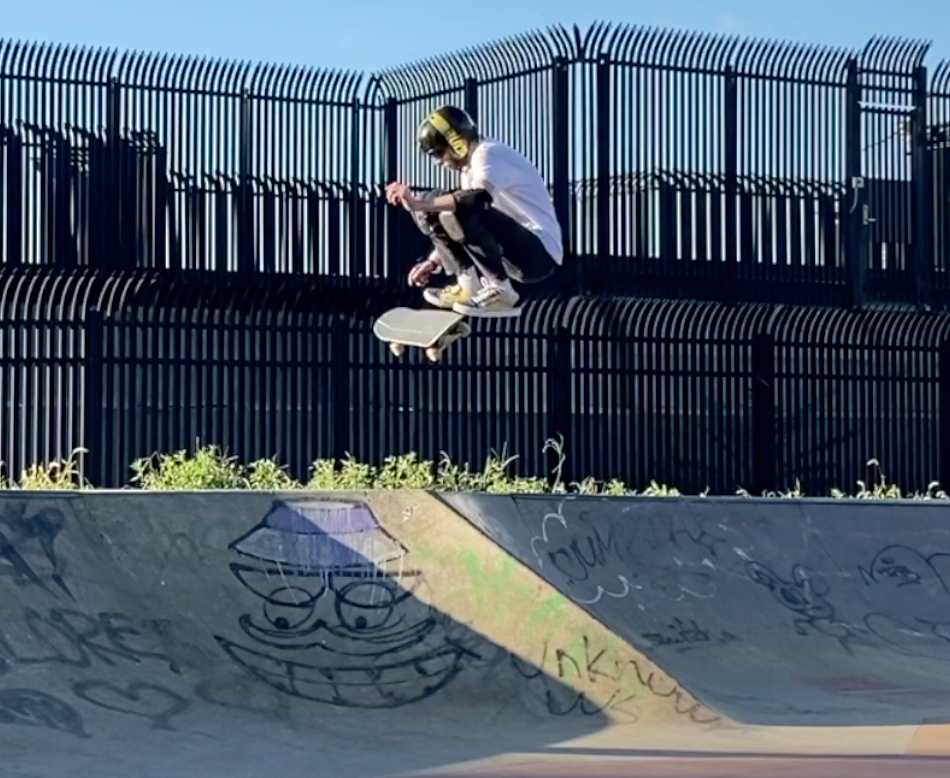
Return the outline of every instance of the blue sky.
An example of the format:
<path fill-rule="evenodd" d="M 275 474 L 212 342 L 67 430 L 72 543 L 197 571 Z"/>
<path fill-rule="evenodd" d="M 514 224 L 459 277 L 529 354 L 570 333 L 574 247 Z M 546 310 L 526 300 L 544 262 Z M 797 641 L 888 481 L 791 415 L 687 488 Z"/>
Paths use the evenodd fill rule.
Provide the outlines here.
<path fill-rule="evenodd" d="M 372 70 L 391 67 L 553 24 L 579 24 L 583 29 L 596 20 L 636 25 L 728 33 L 831 45 L 858 47 L 874 34 L 933 40 L 928 66 L 950 56 L 950 3 L 944 0 L 918 0 L 909 4 L 875 0 L 801 0 L 778 2 L 743 0 L 627 0 L 552 0 L 546 3 L 505 0 L 434 1 L 401 3 L 390 0 L 352 0 L 339 2 L 290 0 L 166 0 L 160 3 L 130 3 L 117 0 L 34 0 L 5 3 L 0 34 L 4 40 L 42 41 L 310 66 L 329 69 Z"/>

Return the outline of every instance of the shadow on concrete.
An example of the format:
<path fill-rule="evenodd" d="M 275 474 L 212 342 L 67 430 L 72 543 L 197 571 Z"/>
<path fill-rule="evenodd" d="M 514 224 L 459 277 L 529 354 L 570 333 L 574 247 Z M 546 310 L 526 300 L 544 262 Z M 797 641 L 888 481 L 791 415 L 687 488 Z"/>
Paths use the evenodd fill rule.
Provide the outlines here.
<path fill-rule="evenodd" d="M 419 598 L 427 585 L 424 566 L 361 502 L 227 493 L 208 496 L 128 493 L 0 495 L 0 756 L 11 778 L 92 775 L 102 778 L 147 774 L 153 778 L 223 775 L 236 778 L 278 774 L 283 778 L 379 776 L 489 757 L 512 749 L 535 748 L 602 729 L 607 719 L 591 700 Z"/>

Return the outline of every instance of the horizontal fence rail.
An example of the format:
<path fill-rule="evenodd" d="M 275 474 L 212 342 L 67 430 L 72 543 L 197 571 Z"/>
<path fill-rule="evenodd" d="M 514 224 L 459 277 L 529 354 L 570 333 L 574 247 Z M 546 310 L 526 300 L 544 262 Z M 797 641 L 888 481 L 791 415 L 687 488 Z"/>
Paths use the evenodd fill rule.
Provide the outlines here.
<path fill-rule="evenodd" d="M 887 311 L 857 313 L 839 309 L 634 299 L 550 298 L 531 301 L 519 320 L 482 320 L 436 364 L 428 364 L 417 350 L 398 360 L 370 332 L 374 315 L 407 295 L 310 288 L 284 283 L 254 286 L 174 282 L 166 276 L 32 270 L 0 275 L 0 454 L 4 476 L 18 478 L 23 469 L 85 447 L 84 475 L 97 485 L 117 487 L 129 482 L 134 458 L 215 443 L 245 460 L 275 456 L 301 479 L 317 457 L 353 457 L 379 465 L 386 456 L 414 451 L 435 461 L 443 454 L 478 468 L 492 451 L 517 455 L 513 470 L 534 476 L 550 472 L 555 463 L 544 441 L 564 439 L 564 479 L 617 478 L 641 488 L 654 479 L 693 493 L 788 488 L 798 479 L 809 494 L 853 488 L 873 456 L 881 462 L 890 481 L 921 491 L 933 480 L 950 483 L 950 315 Z"/>
<path fill-rule="evenodd" d="M 586 30 L 556 26 L 372 74 L 0 41 L 0 266 L 212 274 L 218 276 L 313 278 L 378 283 L 403 277 L 406 265 L 426 247 L 405 213 L 386 205 L 381 195 L 385 182 L 400 178 L 424 190 L 454 185 L 451 174 L 428 164 L 413 148 L 414 129 L 427 110 L 446 101 L 469 109 L 486 133 L 510 141 L 537 165 L 548 185 L 565 234 L 566 267 L 544 294 L 611 293 L 860 306 L 877 300 L 939 307 L 949 303 L 950 205 L 947 192 L 950 62 L 926 67 L 927 43 L 876 37 L 860 50 L 598 23 Z"/>

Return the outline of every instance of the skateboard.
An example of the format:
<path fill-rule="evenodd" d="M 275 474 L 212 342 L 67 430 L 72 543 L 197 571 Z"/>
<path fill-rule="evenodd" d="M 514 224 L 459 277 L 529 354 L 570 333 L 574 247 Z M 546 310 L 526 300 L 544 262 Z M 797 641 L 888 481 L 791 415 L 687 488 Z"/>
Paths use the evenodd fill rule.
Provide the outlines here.
<path fill-rule="evenodd" d="M 374 322 L 373 329 L 374 336 L 387 343 L 393 354 L 400 358 L 404 353 L 407 346 L 423 348 L 428 359 L 434 362 L 439 360 L 446 348 L 460 338 L 468 336 L 471 332 L 465 316 L 448 310 L 434 309 L 414 309 L 403 307 L 399 307 L 386 311 Z"/>

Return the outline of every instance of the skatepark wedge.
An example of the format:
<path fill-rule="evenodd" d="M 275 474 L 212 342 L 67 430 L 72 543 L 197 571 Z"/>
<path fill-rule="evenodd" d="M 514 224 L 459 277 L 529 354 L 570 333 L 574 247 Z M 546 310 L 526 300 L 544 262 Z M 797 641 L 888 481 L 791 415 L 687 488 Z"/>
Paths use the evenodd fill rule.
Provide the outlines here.
<path fill-rule="evenodd" d="M 862 509 L 862 519 L 826 515 L 817 504 L 784 505 L 785 516 L 762 509 L 761 502 L 439 495 L 414 490 L 379 492 L 10 492 L 0 494 L 0 755 L 8 778 L 247 777 L 278 773 L 284 778 L 381 778 L 499 762 L 518 754 L 711 751 L 903 752 L 922 722 L 945 720 L 948 708 L 939 672 L 944 666 L 942 548 L 950 550 L 941 506 L 899 517 Z M 826 724 L 879 724 L 871 741 L 860 726 L 821 736 Z"/>

